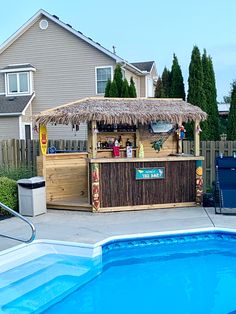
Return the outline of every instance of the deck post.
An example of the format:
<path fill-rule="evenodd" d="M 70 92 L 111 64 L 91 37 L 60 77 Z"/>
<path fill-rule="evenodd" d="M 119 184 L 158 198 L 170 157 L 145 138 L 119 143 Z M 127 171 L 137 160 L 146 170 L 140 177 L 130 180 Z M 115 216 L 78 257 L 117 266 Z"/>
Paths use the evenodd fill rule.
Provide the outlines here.
<path fill-rule="evenodd" d="M 91 133 L 92 131 L 91 144 L 92 158 L 96 158 L 97 156 L 97 131 L 98 133 L 97 126 L 97 122 L 93 120 L 91 123 Z"/>
<path fill-rule="evenodd" d="M 198 120 L 197 119 L 194 123 L 194 154 L 196 157 L 200 156 L 200 124 Z"/>

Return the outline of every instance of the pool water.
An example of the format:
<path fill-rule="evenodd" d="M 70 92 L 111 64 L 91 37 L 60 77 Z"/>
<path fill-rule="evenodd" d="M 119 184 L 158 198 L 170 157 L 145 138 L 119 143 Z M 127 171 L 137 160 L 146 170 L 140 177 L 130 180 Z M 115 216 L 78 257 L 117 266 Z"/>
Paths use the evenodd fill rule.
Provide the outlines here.
<path fill-rule="evenodd" d="M 155 313 L 166 314 L 172 313 L 179 314 L 200 314 L 220 314 L 234 312 L 236 308 L 236 240 L 227 236 L 219 237 L 204 235 L 203 236 L 178 238 L 174 237 L 157 242 L 153 239 L 149 241 L 138 241 L 118 243 L 114 243 L 104 248 L 103 271 L 95 278 L 81 287 L 62 301 L 48 309 L 45 313 L 66 313 L 69 308 L 69 313 L 124 314 L 138 313 L 147 314 Z"/>
<path fill-rule="evenodd" d="M 236 313 L 236 234 L 225 232 L 205 232 L 188 234 L 115 240 L 102 244 L 102 263 L 100 258 L 90 258 L 70 255 L 56 254 L 47 254 L 2 273 L 0 277 L 0 313 L 21 313 L 68 314 L 72 313 L 117 314 L 170 314 L 219 314 Z"/>
<path fill-rule="evenodd" d="M 0 313 L 7 313 L 12 314 L 16 313 L 20 314 L 31 313 L 40 313 L 51 305 L 60 300 L 75 290 L 83 284 L 96 276 L 96 272 L 98 268 L 96 265 L 96 260 L 92 260 L 87 258 L 82 258 L 77 256 L 58 254 L 46 254 L 0 274 Z"/>

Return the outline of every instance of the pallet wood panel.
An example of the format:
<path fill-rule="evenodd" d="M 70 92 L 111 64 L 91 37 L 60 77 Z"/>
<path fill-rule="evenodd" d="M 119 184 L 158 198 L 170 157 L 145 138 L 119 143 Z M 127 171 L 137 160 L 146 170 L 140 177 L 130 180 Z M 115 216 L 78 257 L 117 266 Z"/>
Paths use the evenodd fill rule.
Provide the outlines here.
<path fill-rule="evenodd" d="M 46 195 L 47 203 L 57 207 L 57 206 L 61 206 L 63 199 L 67 204 L 71 200 L 88 199 L 88 174 L 87 157 L 87 153 L 72 153 L 70 154 L 53 154 L 39 157 L 38 160 L 39 175 L 44 175 L 46 182 Z"/>

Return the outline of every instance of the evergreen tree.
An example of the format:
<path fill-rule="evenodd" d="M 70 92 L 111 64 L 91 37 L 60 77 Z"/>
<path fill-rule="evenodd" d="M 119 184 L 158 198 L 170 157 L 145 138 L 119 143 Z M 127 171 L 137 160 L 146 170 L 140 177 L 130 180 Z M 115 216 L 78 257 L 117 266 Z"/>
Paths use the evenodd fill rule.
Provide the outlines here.
<path fill-rule="evenodd" d="M 122 95 L 123 78 L 120 64 L 117 64 L 114 72 L 114 77 L 113 81 L 117 82 L 116 83 L 117 89 L 117 97 L 121 97 Z"/>
<path fill-rule="evenodd" d="M 171 80 L 171 72 L 165 67 L 162 74 L 162 78 L 160 79 L 162 79 L 163 91 L 163 96 L 161 97 L 166 98 L 170 97 Z"/>
<path fill-rule="evenodd" d="M 175 53 L 173 56 L 173 60 L 171 72 L 171 81 L 170 92 L 169 96 L 172 98 L 182 98 L 184 101 L 185 99 L 185 92 L 183 78 L 181 69 L 179 65 L 177 57 L 176 58 Z"/>
<path fill-rule="evenodd" d="M 118 97 L 118 90 L 117 85 L 115 80 L 114 79 L 111 83 L 110 91 L 109 92 L 109 97 L 113 97 L 114 98 Z"/>
<path fill-rule="evenodd" d="M 133 80 L 133 78 L 132 76 L 130 80 L 129 93 L 129 97 L 132 98 L 136 98 L 137 96 L 136 91 L 135 84 Z"/>
<path fill-rule="evenodd" d="M 124 79 L 122 89 L 122 97 L 124 98 L 128 98 L 130 97 L 129 92 L 129 84 L 127 80 L 128 79 Z"/>
<path fill-rule="evenodd" d="M 104 97 L 109 97 L 110 95 L 111 84 L 111 80 L 109 79 L 108 79 L 105 90 L 105 94 Z"/>
<path fill-rule="evenodd" d="M 235 80 L 232 84 L 231 98 L 229 115 L 228 119 L 227 134 L 227 140 L 236 140 L 236 82 Z"/>
<path fill-rule="evenodd" d="M 205 139 L 208 140 L 219 140 L 219 115 L 217 103 L 217 95 L 215 77 L 212 60 L 210 56 L 207 56 L 206 50 L 204 48 L 204 52 L 202 57 L 203 79 L 203 87 L 205 98 L 206 103 L 205 110 L 207 112 L 208 116 L 207 125 L 208 128 L 207 133 L 205 129 Z"/>
<path fill-rule="evenodd" d="M 203 86 L 203 72 L 201 56 L 200 52 L 197 46 L 194 46 L 192 52 L 191 59 L 189 67 L 188 90 L 188 94 L 187 101 L 192 104 L 196 106 L 198 106 L 204 111 L 206 111 L 206 107 L 205 96 Z M 201 135 L 201 139 L 204 140 L 208 137 L 207 133 L 208 129 L 207 125 L 207 121 L 201 123 L 201 127 L 202 131 Z M 187 122 L 186 127 L 187 134 L 189 138 L 193 138 L 193 123 L 188 123 Z"/>
<path fill-rule="evenodd" d="M 163 86 L 162 82 L 161 77 L 158 77 L 158 78 L 155 89 L 155 98 L 163 98 Z"/>

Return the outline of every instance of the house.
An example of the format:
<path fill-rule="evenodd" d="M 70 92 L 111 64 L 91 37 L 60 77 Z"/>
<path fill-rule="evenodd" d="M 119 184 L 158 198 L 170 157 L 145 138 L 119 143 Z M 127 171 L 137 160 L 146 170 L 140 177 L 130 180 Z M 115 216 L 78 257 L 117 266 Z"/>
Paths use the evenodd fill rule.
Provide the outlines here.
<path fill-rule="evenodd" d="M 107 80 L 113 78 L 113 73 L 117 63 L 121 64 L 124 77 L 129 81 L 133 76 L 138 97 L 154 97 L 154 83 L 157 76 L 155 61 L 148 62 L 130 63 L 105 48 L 95 41 L 63 22 L 56 16 L 40 10 L 15 33 L 0 46 L 0 140 L 12 138 L 20 139 L 37 138 L 38 136 L 30 117 L 35 114 L 50 108 L 86 97 L 99 96 L 103 97 Z M 49 138 L 58 139 L 70 139 L 74 138 L 81 139 L 87 139 L 87 125 L 80 125 L 79 131 L 72 131 L 71 126 L 49 127 L 48 134 Z"/>

